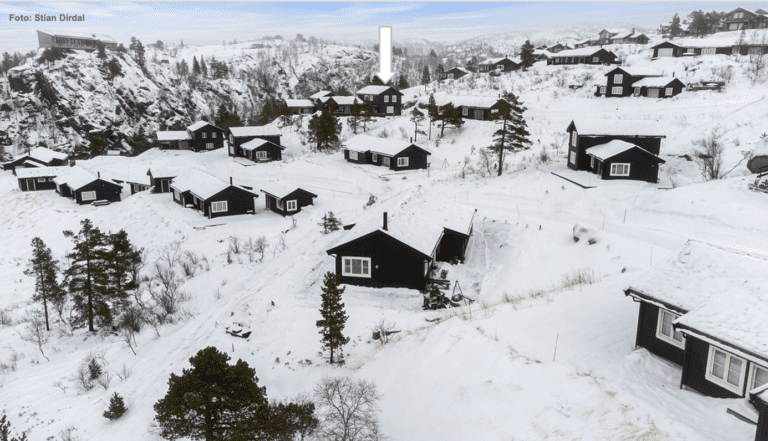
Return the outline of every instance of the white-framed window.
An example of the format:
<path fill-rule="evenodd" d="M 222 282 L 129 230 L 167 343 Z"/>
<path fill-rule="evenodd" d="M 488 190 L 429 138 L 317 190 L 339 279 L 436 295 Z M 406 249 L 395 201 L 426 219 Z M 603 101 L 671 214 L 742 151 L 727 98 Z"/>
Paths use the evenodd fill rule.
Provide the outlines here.
<path fill-rule="evenodd" d="M 447 79 L 454 79 L 454 75 L 453 73 L 449 73 L 448 75 L 447 73 Z"/>
<path fill-rule="evenodd" d="M 752 363 L 751 368 L 749 384 L 748 390 L 752 390 L 761 386 L 768 383 L 768 368 L 763 367 Z"/>
<path fill-rule="evenodd" d="M 354 151 L 349 151 L 349 159 L 352 160 L 358 160 L 358 152 Z"/>
<path fill-rule="evenodd" d="M 214 143 L 210 142 L 208 143 L 206 143 L 206 149 L 209 150 L 213 150 L 214 148 Z"/>
<path fill-rule="evenodd" d="M 213 201 L 215 202 L 211 202 L 211 210 L 213 213 L 226 212 L 228 211 L 228 201 Z"/>
<path fill-rule="evenodd" d="M 363 257 L 342 257 L 342 276 L 361 277 L 370 278 L 371 276 L 370 270 L 371 266 L 371 259 Z"/>
<path fill-rule="evenodd" d="M 409 165 L 409 158 L 407 157 L 401 157 L 397 158 L 397 166 L 400 167 L 404 167 Z"/>
<path fill-rule="evenodd" d="M 384 101 L 385 103 L 389 103 L 389 97 L 388 95 L 384 95 Z"/>
<path fill-rule="evenodd" d="M 267 152 L 265 151 L 256 151 L 255 154 L 257 159 L 267 159 Z"/>
<path fill-rule="evenodd" d="M 493 114 L 498 113 L 499 110 L 497 109 L 491 109 L 491 113 Z"/>
<path fill-rule="evenodd" d="M 575 147 L 576 145 L 577 147 L 577 141 L 578 135 L 575 129 L 571 133 L 571 145 Z"/>
<path fill-rule="evenodd" d="M 83 201 L 94 200 L 96 199 L 96 192 L 94 191 L 87 191 L 81 193 L 81 198 Z"/>
<path fill-rule="evenodd" d="M 640 95 L 641 91 L 641 88 L 639 87 L 635 87 L 634 90 L 634 94 L 636 95 Z"/>
<path fill-rule="evenodd" d="M 391 101 L 392 103 L 396 103 L 397 101 L 397 95 L 392 95 L 391 97 Z"/>
<path fill-rule="evenodd" d="M 571 150 L 569 160 L 572 164 L 576 164 L 576 161 L 577 157 L 576 152 L 572 151 Z"/>
<path fill-rule="evenodd" d="M 614 83 L 623 83 L 623 74 L 615 74 L 614 77 Z"/>
<path fill-rule="evenodd" d="M 378 158 L 378 157 L 377 153 L 373 153 L 372 152 L 371 157 L 372 162 L 377 162 Z"/>
<path fill-rule="evenodd" d="M 502 64 L 498 64 L 500 65 L 496 65 L 496 69 L 499 70 L 504 70 L 504 65 Z"/>
<path fill-rule="evenodd" d="M 611 163 L 611 167 L 610 176 L 629 176 L 630 164 L 628 163 L 616 163 L 612 164 Z"/>
<path fill-rule="evenodd" d="M 590 165 L 592 169 L 595 169 L 596 164 L 596 160 L 595 156 L 591 156 Z"/>
<path fill-rule="evenodd" d="M 202 136 L 203 139 L 206 139 L 207 138 L 207 134 L 206 132 L 202 132 L 201 136 Z"/>
<path fill-rule="evenodd" d="M 467 107 L 463 107 L 462 110 L 462 115 L 464 116 L 468 116 L 468 109 Z"/>
<path fill-rule="evenodd" d="M 687 48 L 686 51 L 687 54 L 693 54 L 695 52 L 694 48 Z"/>
<path fill-rule="evenodd" d="M 672 96 L 673 94 L 673 88 L 671 87 L 669 87 L 665 89 L 665 95 L 668 96 Z"/>
<path fill-rule="evenodd" d="M 738 55 L 740 52 L 740 47 L 738 46 L 734 46 L 732 49 L 732 55 Z"/>
<path fill-rule="evenodd" d="M 212 132 L 212 137 L 213 139 L 217 138 L 217 132 Z"/>
<path fill-rule="evenodd" d="M 612 94 L 617 95 L 621 95 L 623 92 L 623 87 L 612 87 Z"/>
<path fill-rule="evenodd" d="M 386 109 L 386 113 L 389 114 L 393 114 L 394 112 L 394 106 L 387 106 Z"/>
<path fill-rule="evenodd" d="M 182 201 L 181 200 L 180 193 L 175 189 L 172 189 L 173 196 L 174 200 Z"/>
<path fill-rule="evenodd" d="M 601 86 L 600 89 L 600 94 L 601 94 L 605 95 L 607 92 L 607 86 Z"/>
<path fill-rule="evenodd" d="M 282 199 L 276 199 L 276 204 L 277 208 L 281 210 L 284 209 L 284 204 Z"/>
<path fill-rule="evenodd" d="M 705 378 L 710 381 L 737 394 L 741 394 L 747 364 L 746 360 L 729 353 L 714 346 L 710 345 L 707 368 Z"/>
<path fill-rule="evenodd" d="M 297 201 L 295 200 L 290 200 L 286 202 L 287 206 L 287 211 L 296 211 L 297 209 Z"/>
<path fill-rule="evenodd" d="M 234 144 L 234 138 L 232 134 L 229 135 L 229 140 L 230 144 Z"/>
<path fill-rule="evenodd" d="M 595 63 L 599 63 L 599 57 L 592 57 L 592 62 Z"/>
<path fill-rule="evenodd" d="M 46 178 L 42 177 L 44 178 L 37 178 L 37 182 L 46 182 Z"/>
<path fill-rule="evenodd" d="M 656 337 L 666 342 L 683 349 L 685 348 L 685 339 L 681 332 L 674 330 L 672 324 L 679 316 L 679 315 L 664 309 L 660 307 L 659 311 L 657 324 Z"/>
<path fill-rule="evenodd" d="M 702 55 L 715 55 L 716 53 L 716 48 L 703 48 L 702 51 Z"/>
<path fill-rule="evenodd" d="M 234 146 L 230 145 L 229 150 L 230 154 L 234 155 L 235 154 L 235 150 Z"/>

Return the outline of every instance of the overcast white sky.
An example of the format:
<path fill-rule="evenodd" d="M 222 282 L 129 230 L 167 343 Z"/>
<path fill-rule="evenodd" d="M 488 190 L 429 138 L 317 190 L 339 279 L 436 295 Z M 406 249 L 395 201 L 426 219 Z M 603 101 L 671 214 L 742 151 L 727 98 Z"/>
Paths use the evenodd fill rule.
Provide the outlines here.
<path fill-rule="evenodd" d="M 380 3 L 323 2 L 243 3 L 206 2 L 140 3 L 80 3 L 51 2 L 47 3 L 0 3 L 0 51 L 28 51 L 37 47 L 36 29 L 77 29 L 83 31 L 108 34 L 126 45 L 133 35 L 146 44 L 161 40 L 168 42 L 183 42 L 194 45 L 217 44 L 223 41 L 256 39 L 268 35 L 280 35 L 291 39 L 298 33 L 339 40 L 378 40 L 378 25 L 392 25 L 395 44 L 400 37 L 420 38 L 444 42 L 454 42 L 480 35 L 531 27 L 551 28 L 560 25 L 595 23 L 608 26 L 633 25 L 655 29 L 659 23 L 669 21 L 676 11 L 682 16 L 695 9 L 726 11 L 742 6 L 751 10 L 766 6 L 762 3 L 736 3 L 714 2 L 703 3 L 681 2 L 635 3 L 621 2 L 510 3 L 464 2 Z M 35 14 L 55 15 L 66 14 L 85 14 L 85 22 L 34 22 Z M 10 21 L 10 14 L 30 16 L 32 21 Z"/>

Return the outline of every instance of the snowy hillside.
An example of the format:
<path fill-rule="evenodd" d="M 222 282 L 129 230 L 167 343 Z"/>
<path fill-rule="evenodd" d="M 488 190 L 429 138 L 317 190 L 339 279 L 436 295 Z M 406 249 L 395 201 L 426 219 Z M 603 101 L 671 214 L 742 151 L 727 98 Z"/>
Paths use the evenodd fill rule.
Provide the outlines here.
<path fill-rule="evenodd" d="M 479 150 L 492 144 L 494 122 L 467 120 L 461 129 L 447 127 L 439 142 L 437 123 L 414 141 L 430 152 L 430 169 L 395 173 L 380 167 L 347 163 L 340 152 L 313 153 L 307 140 L 307 122 L 281 128 L 284 161 L 256 164 L 230 158 L 225 149 L 202 153 L 152 149 L 136 157 L 101 157 L 77 162 L 82 168 L 118 178 L 145 174 L 149 167 L 197 166 L 220 178 L 259 189 L 272 182 L 293 183 L 319 196 L 292 219 L 267 210 L 259 197 L 255 214 L 209 219 L 172 201 L 172 194 L 131 193 L 126 184 L 121 202 L 101 207 L 79 206 L 51 191 L 22 192 L 11 172 L 0 172 L 0 282 L 0 310 L 6 318 L 0 326 L 0 410 L 33 440 L 58 439 L 68 430 L 84 440 L 160 440 L 150 429 L 154 404 L 167 392 L 170 373 L 180 374 L 196 351 L 210 345 L 248 362 L 273 400 L 309 393 L 324 375 L 340 375 L 375 381 L 383 395 L 380 418 L 383 432 L 394 440 L 752 440 L 756 428 L 725 412 L 743 400 L 710 398 L 680 387 L 680 369 L 634 345 L 639 307 L 622 292 L 632 281 L 690 239 L 735 248 L 768 251 L 768 195 L 749 190 L 750 177 L 741 151 L 750 151 L 766 131 L 768 85 L 746 78 L 747 59 L 720 55 L 652 60 L 647 47 L 613 46 L 628 66 L 650 68 L 688 82 L 718 80 L 730 65 L 731 76 L 723 91 L 685 92 L 671 99 L 595 98 L 595 87 L 605 83 L 606 66 L 548 66 L 540 61 L 529 71 L 499 76 L 475 75 L 403 90 L 403 117 L 379 118 L 369 127 L 368 135 L 407 141 L 416 130 L 406 113 L 433 94 L 491 96 L 512 90 L 524 102 L 533 148 L 506 158 L 507 170 L 499 177 L 484 171 Z M 478 210 L 465 263 L 441 265 L 475 303 L 445 310 L 424 311 L 418 290 L 347 287 L 343 297 L 348 316 L 345 366 L 328 365 L 316 326 L 323 275 L 336 267 L 325 251 L 340 244 L 344 231 L 322 234 L 319 224 L 330 210 L 346 224 L 356 222 L 365 211 L 418 186 L 424 197 L 439 196 Z M 172 319 L 156 328 L 147 325 L 136 335 L 134 351 L 108 329 L 92 334 L 57 321 L 43 349 L 21 338 L 28 315 L 41 308 L 31 300 L 35 280 L 25 275 L 33 238 L 40 236 L 60 262 L 73 246 L 62 230 L 78 230 L 86 217 L 104 232 L 124 229 L 133 243 L 148 250 L 146 275 L 170 243 L 197 256 L 201 262 L 194 275 L 184 276 L 180 266 L 174 267 L 187 299 Z M 197 117 L 227 98 L 246 107 L 258 101 L 261 89 L 235 79 L 209 82 L 205 89 L 187 88 L 162 63 L 150 65 L 148 77 L 129 58 L 120 59 L 126 76 L 108 81 L 93 55 L 77 54 L 51 64 L 30 63 L 12 71 L 14 112 L 0 127 L 13 136 L 59 148 L 91 130 L 111 130 L 129 136 L 139 129 L 151 134 L 164 122 Z M 595 188 L 584 189 L 553 174 L 566 174 L 565 130 L 571 119 L 654 120 L 663 131 L 661 182 L 603 181 L 584 171 L 569 176 Z M 333 76 L 338 84 L 356 79 L 353 66 L 369 66 L 376 54 L 348 48 L 325 47 L 321 55 L 308 52 L 274 66 L 275 86 L 284 95 L 303 78 Z M 704 182 L 691 154 L 694 143 L 715 128 L 722 132 L 724 170 L 734 169 L 725 179 Z M 244 44 L 179 49 L 174 60 L 216 56 L 244 72 L 259 68 L 258 50 Z M 96 354 L 112 377 L 109 386 L 80 391 L 72 378 L 83 358 Z M 261 263 L 229 250 L 231 240 L 263 237 L 271 244 Z M 125 397 L 128 411 L 119 421 L 101 417 L 114 391 Z M 400 330 L 386 346 L 371 338 L 375 324 L 384 318 Z M 575 224 L 588 228 L 594 244 L 572 238 Z M 225 333 L 233 324 L 253 332 L 246 340 Z M 39 87 L 50 90 L 48 104 L 41 101 Z M 345 122 L 341 141 L 354 135 Z M 372 194 L 379 202 L 366 206 Z"/>

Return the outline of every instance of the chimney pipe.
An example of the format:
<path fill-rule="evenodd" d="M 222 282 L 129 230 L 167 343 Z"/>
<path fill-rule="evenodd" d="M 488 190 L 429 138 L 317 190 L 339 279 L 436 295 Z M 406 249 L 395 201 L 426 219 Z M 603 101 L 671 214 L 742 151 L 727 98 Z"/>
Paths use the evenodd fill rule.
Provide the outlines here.
<path fill-rule="evenodd" d="M 97 177 L 100 178 L 100 172 L 97 172 Z"/>
<path fill-rule="evenodd" d="M 413 137 L 410 137 L 410 143 L 413 143 Z"/>
<path fill-rule="evenodd" d="M 383 230 L 387 231 L 388 230 L 387 219 L 387 212 L 384 212 L 383 215 Z"/>
<path fill-rule="evenodd" d="M 230 185 L 234 184 L 233 183 L 233 179 L 230 175 Z"/>

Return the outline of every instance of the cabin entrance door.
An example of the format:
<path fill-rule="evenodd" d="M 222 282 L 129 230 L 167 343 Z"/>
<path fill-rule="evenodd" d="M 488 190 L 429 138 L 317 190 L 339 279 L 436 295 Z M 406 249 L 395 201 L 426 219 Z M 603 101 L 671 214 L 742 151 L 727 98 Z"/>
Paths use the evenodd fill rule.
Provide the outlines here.
<path fill-rule="evenodd" d="M 672 57 L 673 55 L 673 48 L 662 48 L 658 49 L 658 57 Z"/>
<path fill-rule="evenodd" d="M 474 119 L 478 120 L 482 120 L 484 119 L 483 110 L 477 109 L 475 110 L 474 111 Z"/>
<path fill-rule="evenodd" d="M 266 195 L 266 207 L 267 209 L 271 209 L 271 197 L 268 195 Z"/>
<path fill-rule="evenodd" d="M 32 191 L 36 190 L 35 185 L 35 180 L 33 179 L 27 179 L 27 191 Z"/>
<path fill-rule="evenodd" d="M 648 91 L 648 97 L 651 98 L 658 98 L 659 96 L 659 89 L 655 88 L 649 88 Z"/>
<path fill-rule="evenodd" d="M 169 181 L 166 179 L 161 179 L 160 181 L 161 193 L 165 193 L 169 191 Z"/>
<path fill-rule="evenodd" d="M 390 167 L 390 164 L 391 158 L 387 156 L 382 156 L 382 165 L 386 167 Z"/>

